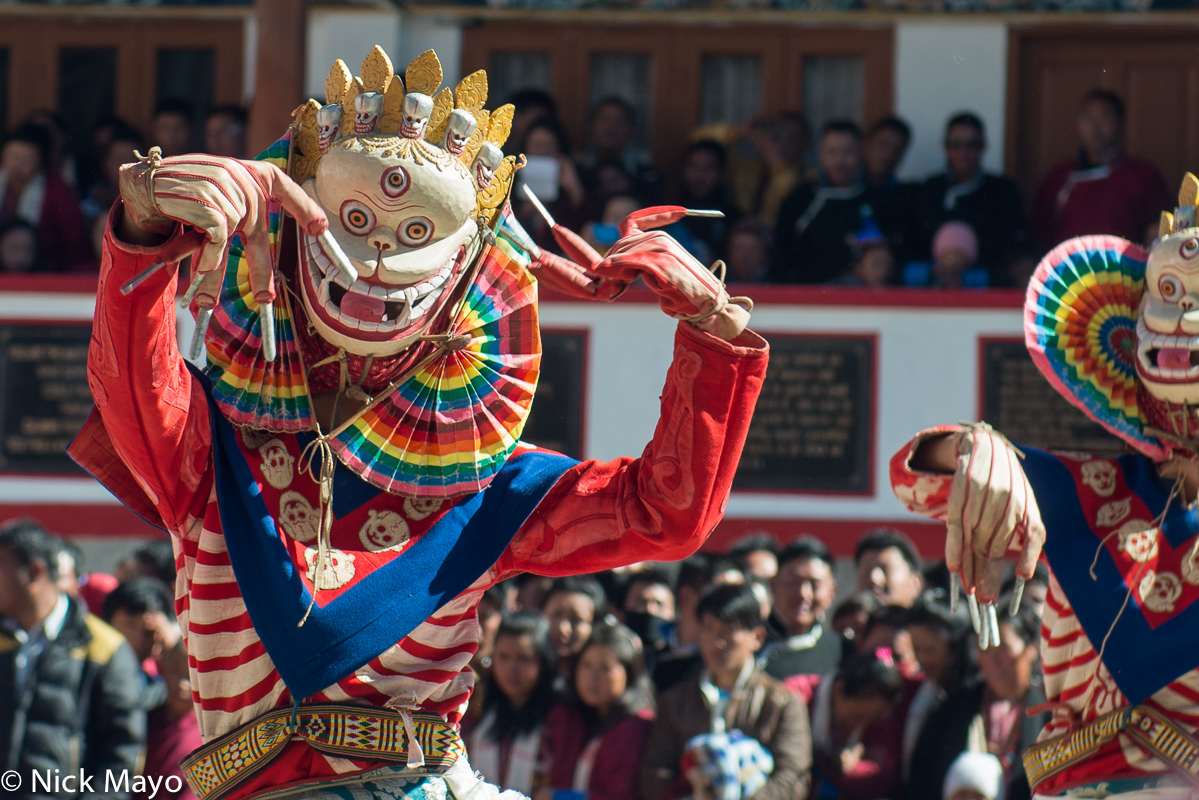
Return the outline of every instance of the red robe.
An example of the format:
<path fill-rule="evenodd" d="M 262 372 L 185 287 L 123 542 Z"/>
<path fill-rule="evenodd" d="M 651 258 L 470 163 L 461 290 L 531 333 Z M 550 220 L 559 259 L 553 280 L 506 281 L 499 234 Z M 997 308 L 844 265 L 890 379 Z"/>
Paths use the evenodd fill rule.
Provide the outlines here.
<path fill-rule="evenodd" d="M 680 322 L 655 436 L 640 458 L 579 462 L 558 479 L 489 570 L 395 645 L 306 701 L 382 705 L 397 698 L 458 724 L 474 683 L 468 664 L 478 645 L 477 604 L 485 588 L 522 572 L 558 576 L 600 571 L 638 561 L 682 559 L 699 548 L 722 515 L 767 363 L 767 343 L 749 330 L 730 344 Z M 118 242 L 110 229 L 106 237 L 89 362 L 89 379 L 99 417 L 78 436 L 72 454 L 130 507 L 169 530 L 176 548 L 176 606 L 189 650 L 192 683 L 202 736 L 208 741 L 292 701 L 252 623 L 231 565 L 216 499 L 209 408 L 203 390 L 184 365 L 174 341 L 175 269 L 161 270 L 128 296 L 119 294 L 121 284 L 150 265 L 184 249 L 181 234 L 157 248 L 139 248 Z M 377 767 L 379 762 L 327 758 L 295 740 L 276 761 L 234 792 L 233 797 Z M 279 453 L 297 453 L 296 436 L 243 430 L 244 453 L 252 459 L 255 447 L 272 448 L 273 465 L 252 463 L 265 490 L 309 495 L 316 484 Z M 402 498 L 381 492 L 355 513 L 404 518 L 416 539 L 431 513 Z M 353 544 L 366 530 L 347 530 L 334 524 L 333 545 L 349 554 L 350 563 L 375 564 L 380 555 Z M 278 532 L 311 592 L 304 547 L 276 521 Z"/>

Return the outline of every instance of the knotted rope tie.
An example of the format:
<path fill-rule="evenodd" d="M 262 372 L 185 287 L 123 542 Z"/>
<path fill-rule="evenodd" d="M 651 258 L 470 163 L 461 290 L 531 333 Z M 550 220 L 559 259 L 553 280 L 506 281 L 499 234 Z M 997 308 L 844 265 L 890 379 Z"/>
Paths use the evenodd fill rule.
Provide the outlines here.
<path fill-rule="evenodd" d="M 296 627 L 302 627 L 308 618 L 315 603 L 317 594 L 322 587 L 323 573 L 331 546 L 332 502 L 335 462 L 328 436 L 318 436 L 303 449 L 298 466 L 299 470 L 307 473 L 320 487 L 319 509 L 320 521 L 318 536 L 318 548 L 312 576 L 313 590 L 309 606 Z M 321 461 L 319 472 L 314 468 L 313 457 L 319 455 Z"/>
<path fill-rule="evenodd" d="M 678 319 L 692 324 L 696 324 L 723 311 L 730 303 L 741 306 L 748 312 L 752 312 L 754 307 L 752 299 L 746 296 L 729 297 L 724 285 L 727 271 L 726 263 L 718 259 L 711 267 L 721 285 L 720 293 L 715 299 L 715 304 L 711 309 L 690 315 L 675 315 Z"/>

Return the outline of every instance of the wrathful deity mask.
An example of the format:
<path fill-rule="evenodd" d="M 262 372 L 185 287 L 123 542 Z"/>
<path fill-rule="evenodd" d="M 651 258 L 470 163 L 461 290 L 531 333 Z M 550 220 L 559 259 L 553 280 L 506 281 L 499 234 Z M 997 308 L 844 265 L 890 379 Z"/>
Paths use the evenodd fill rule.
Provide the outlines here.
<path fill-rule="evenodd" d="M 491 225 L 510 188 L 516 160 L 504 159 L 500 150 L 511 128 L 512 106 L 489 112 L 483 109 L 487 91 L 486 76 L 481 71 L 468 76 L 455 88 L 438 91 L 443 71 L 432 50 L 414 60 L 401 80 L 383 51 L 376 46 L 363 64 L 361 77 L 352 77 L 344 62 L 335 62 L 326 84 L 326 106 L 312 100 L 298 112 L 290 170 L 308 194 L 328 213 L 331 237 L 358 275 L 335 269 L 330 241 L 300 233 L 300 296 L 310 322 L 322 339 L 355 355 L 382 357 L 400 353 L 417 340 L 444 311 L 457 285 L 483 249 L 483 229 Z"/>

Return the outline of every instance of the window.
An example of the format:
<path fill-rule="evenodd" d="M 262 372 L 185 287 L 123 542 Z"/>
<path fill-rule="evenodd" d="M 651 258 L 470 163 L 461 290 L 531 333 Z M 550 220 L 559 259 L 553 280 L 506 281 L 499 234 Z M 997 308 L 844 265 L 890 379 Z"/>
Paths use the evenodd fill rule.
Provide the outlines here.
<path fill-rule="evenodd" d="M 865 64 L 862 56 L 806 56 L 803 60 L 803 87 L 802 108 L 816 136 L 826 122 L 837 119 L 850 119 L 861 125 L 864 119 L 864 90 Z"/>
<path fill-rule="evenodd" d="M 598 53 L 591 56 L 590 76 L 589 109 L 605 98 L 619 97 L 632 105 L 636 119 L 637 141 L 643 145 L 648 144 L 652 121 L 651 92 L 651 57 L 647 54 L 628 54 Z"/>
<path fill-rule="evenodd" d="M 117 83 L 117 49 L 113 47 L 96 48 L 62 48 L 59 52 L 59 111 L 65 119 L 70 137 L 75 142 L 90 141 L 91 131 L 103 120 L 115 113 L 115 95 Z"/>
<path fill-rule="evenodd" d="M 524 52 L 494 53 L 488 70 L 489 96 L 488 108 L 494 108 L 507 102 L 514 92 L 524 89 L 538 89 L 549 93 L 551 89 L 551 56 L 546 53 Z"/>
<path fill-rule="evenodd" d="M 755 55 L 704 55 L 702 61 L 701 98 L 701 124 L 721 122 L 737 125 L 756 115 L 762 108 L 762 57 Z"/>

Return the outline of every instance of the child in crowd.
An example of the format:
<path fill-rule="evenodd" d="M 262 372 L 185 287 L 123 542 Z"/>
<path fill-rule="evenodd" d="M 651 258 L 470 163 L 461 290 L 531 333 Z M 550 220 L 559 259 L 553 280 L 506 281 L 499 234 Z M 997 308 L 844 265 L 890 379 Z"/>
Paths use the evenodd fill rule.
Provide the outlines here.
<path fill-rule="evenodd" d="M 702 597 L 696 610 L 700 623 L 699 645 L 704 671 L 659 695 L 658 714 L 641 769 L 642 800 L 674 800 L 688 796 L 726 796 L 713 791 L 711 785 L 695 791 L 695 782 L 720 784 L 731 777 L 701 769 L 688 775 L 679 765 L 683 755 L 707 735 L 739 732 L 769 752 L 774 769 L 752 783 L 761 787 L 752 795 L 757 800 L 785 800 L 806 795 L 811 763 L 811 740 L 806 706 L 781 684 L 763 673 L 755 664 L 754 654 L 765 640 L 760 603 L 749 585 L 718 585 Z M 746 741 L 737 746 L 744 751 Z"/>
<path fill-rule="evenodd" d="M 645 669 L 641 643 L 635 634 L 622 624 L 606 621 L 597 625 L 579 655 L 570 674 L 569 699 L 556 706 L 546 721 L 543 738 L 543 756 L 544 772 L 539 775 L 539 788 L 533 793 L 533 800 L 626 800 L 637 796 L 638 770 L 652 726 L 652 692 Z"/>
<path fill-rule="evenodd" d="M 871 612 L 864 627 L 855 643 L 856 653 L 887 653 L 905 680 L 915 679 L 922 680 L 919 664 L 914 655 L 911 638 L 907 628 L 908 622 L 908 609 L 898 605 L 883 605 Z"/>
<path fill-rule="evenodd" d="M 9 273 L 21 273 L 33 271 L 37 264 L 37 231 L 31 224 L 19 218 L 15 218 L 0 226 L 0 272 Z"/>
<path fill-rule="evenodd" d="M 848 270 L 831 283 L 852 286 L 878 288 L 884 287 L 892 283 L 896 266 L 896 260 L 890 244 L 879 228 L 872 214 L 866 214 L 854 238 L 852 246 L 852 259 Z"/>
<path fill-rule="evenodd" d="M 964 222 L 955 220 L 944 223 L 936 232 L 932 242 L 932 262 L 911 262 L 904 267 L 903 284 L 910 286 L 956 289 L 967 288 L 987 288 L 990 278 L 985 267 L 978 265 L 979 253 L 978 237 L 972 227 Z"/>
<path fill-rule="evenodd" d="M 555 580 L 546 595 L 541 609 L 548 621 L 550 640 L 557 653 L 559 661 L 559 674 L 566 675 L 573 670 L 575 658 L 579 655 L 592 633 L 593 627 L 603 616 L 606 606 L 606 597 L 598 581 L 588 576 L 570 576 Z"/>
<path fill-rule="evenodd" d="M 902 715 L 893 713 L 904 689 L 901 675 L 891 662 L 869 652 L 846 658 L 835 673 L 825 676 L 818 687 L 812 701 L 813 760 L 820 783 L 813 796 L 846 800 L 867 800 L 889 797 L 898 784 L 899 748 Z"/>
<path fill-rule="evenodd" d="M 854 641 L 861 637 L 864 632 L 870 616 L 879 606 L 879 602 L 876 596 L 871 592 L 858 592 L 841 602 L 834 610 L 832 616 L 832 626 L 834 631 L 848 640 Z"/>
<path fill-rule="evenodd" d="M 612 195 L 604 202 L 602 212 L 599 220 L 587 223 L 584 227 L 582 234 L 583 238 L 602 255 L 619 239 L 619 225 L 629 215 L 642 207 L 640 202 L 633 195 L 621 193 Z"/>
<path fill-rule="evenodd" d="M 996 756 L 986 753 L 964 752 L 954 761 L 946 778 L 943 791 L 943 800 L 1000 800 L 1003 796 L 1003 770 Z"/>
<path fill-rule="evenodd" d="M 557 698 L 554 685 L 557 674 L 557 655 L 550 641 L 548 623 L 540 615 L 528 612 L 518 612 L 502 617 L 496 634 L 491 669 L 484 684 L 484 700 L 479 722 L 463 726 L 473 768 L 481 772 L 488 781 L 506 789 L 512 789 L 527 795 L 533 791 L 533 781 L 540 755 L 543 725 Z"/>

